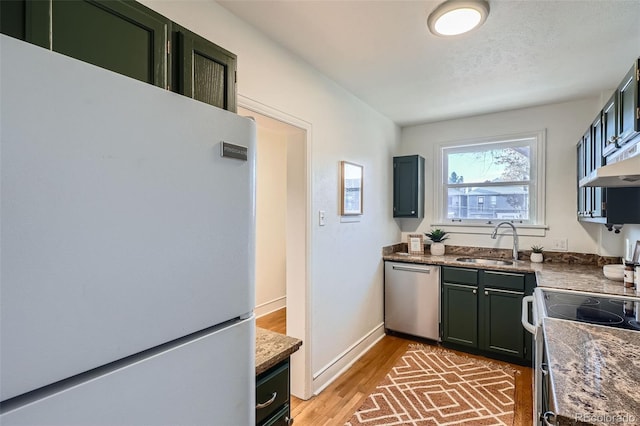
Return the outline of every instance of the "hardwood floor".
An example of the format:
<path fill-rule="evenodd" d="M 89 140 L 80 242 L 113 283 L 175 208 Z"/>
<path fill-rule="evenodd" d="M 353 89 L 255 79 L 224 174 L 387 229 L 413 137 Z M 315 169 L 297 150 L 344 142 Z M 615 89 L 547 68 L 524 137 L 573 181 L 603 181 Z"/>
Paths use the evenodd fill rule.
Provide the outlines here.
<path fill-rule="evenodd" d="M 382 339 L 350 368 L 318 395 L 306 401 L 291 396 L 291 414 L 297 425 L 323 425 L 332 426 L 343 425 L 374 389 L 394 364 L 407 350 L 408 345 L 415 342 L 400 337 L 387 335 Z M 532 412 L 532 369 L 527 367 L 512 364 L 508 364 L 519 372 L 515 377 L 516 384 L 515 395 L 515 413 L 514 426 L 523 426 L 531 424 Z M 283 309 L 260 318 L 256 322 L 257 326 L 285 334 L 286 328 L 286 310 Z M 463 355 L 480 359 L 487 358 L 456 352 Z M 502 362 L 491 360 L 497 363 Z"/>
<path fill-rule="evenodd" d="M 286 307 L 281 309 L 273 312 L 256 319 L 256 326 L 265 329 L 284 334 L 286 334 Z"/>

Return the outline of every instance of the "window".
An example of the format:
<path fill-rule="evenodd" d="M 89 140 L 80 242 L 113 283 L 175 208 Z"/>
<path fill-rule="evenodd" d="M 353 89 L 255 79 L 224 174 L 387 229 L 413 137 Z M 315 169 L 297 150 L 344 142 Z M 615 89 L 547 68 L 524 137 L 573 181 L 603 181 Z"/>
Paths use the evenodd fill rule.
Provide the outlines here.
<path fill-rule="evenodd" d="M 544 159 L 544 131 L 539 133 L 452 144 L 441 146 L 441 172 L 440 177 L 441 199 L 438 216 L 441 223 L 455 223 L 474 225 L 492 223 L 502 220 L 509 220 L 520 224 L 540 225 L 544 223 L 544 167 L 538 159 Z"/>

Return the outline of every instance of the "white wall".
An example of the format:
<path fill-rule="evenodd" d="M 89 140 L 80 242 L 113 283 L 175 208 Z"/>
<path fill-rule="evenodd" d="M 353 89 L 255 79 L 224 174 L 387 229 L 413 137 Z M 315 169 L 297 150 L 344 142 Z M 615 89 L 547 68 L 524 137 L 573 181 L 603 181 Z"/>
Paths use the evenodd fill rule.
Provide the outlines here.
<path fill-rule="evenodd" d="M 287 139 L 279 132 L 273 131 L 262 126 L 258 125 L 257 137 L 256 186 L 256 317 L 286 306 L 286 217 L 287 195 Z"/>
<path fill-rule="evenodd" d="M 312 338 L 304 344 L 311 348 L 311 360 L 315 389 L 324 385 L 334 370 L 327 367 L 339 366 L 349 359 L 348 349 L 374 331 L 379 334 L 382 329 L 383 269 L 380 247 L 399 241 L 399 230 L 390 213 L 392 171 L 390 159 L 397 150 L 400 135 L 398 127 L 355 97 L 274 43 L 214 2 L 195 1 L 142 0 L 142 3 L 178 23 L 238 55 L 238 92 L 242 95 L 304 120 L 312 125 L 310 152 L 312 177 L 309 218 L 311 224 L 309 240 L 311 245 L 310 264 L 311 305 L 310 310 Z M 339 223 L 339 205 L 338 166 L 340 160 L 348 160 L 364 165 L 364 215 L 358 223 Z M 326 210 L 327 225 L 321 228 L 317 224 L 317 210 Z"/>
<path fill-rule="evenodd" d="M 602 104 L 599 97 L 587 99 L 466 118 L 403 128 L 400 152 L 404 155 L 419 154 L 426 158 L 426 188 L 425 217 L 423 221 L 411 220 L 399 221 L 404 235 L 409 232 L 426 232 L 435 223 L 436 217 L 432 207 L 434 200 L 434 163 L 438 145 L 447 142 L 528 132 L 546 129 L 546 222 L 549 228 L 544 237 L 521 237 L 520 249 L 529 249 L 533 243 L 549 248 L 553 238 L 568 238 L 568 251 L 621 256 L 621 234 L 615 235 L 607 231 L 603 225 L 578 222 L 576 218 L 576 144 L 597 114 Z M 454 245 L 511 248 L 512 238 L 493 240 L 484 235 L 454 234 L 447 242 Z"/>

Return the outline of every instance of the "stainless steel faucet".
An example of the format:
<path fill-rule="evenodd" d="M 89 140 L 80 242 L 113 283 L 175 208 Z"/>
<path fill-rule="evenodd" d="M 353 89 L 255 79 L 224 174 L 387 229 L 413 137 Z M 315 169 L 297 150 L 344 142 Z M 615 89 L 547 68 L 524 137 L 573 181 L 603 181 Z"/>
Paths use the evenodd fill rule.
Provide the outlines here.
<path fill-rule="evenodd" d="M 505 221 L 497 224 L 493 230 L 491 237 L 492 239 L 496 239 L 498 229 L 503 225 L 507 225 L 511 227 L 513 230 L 513 260 L 518 260 L 518 237 L 516 228 L 512 223 Z"/>

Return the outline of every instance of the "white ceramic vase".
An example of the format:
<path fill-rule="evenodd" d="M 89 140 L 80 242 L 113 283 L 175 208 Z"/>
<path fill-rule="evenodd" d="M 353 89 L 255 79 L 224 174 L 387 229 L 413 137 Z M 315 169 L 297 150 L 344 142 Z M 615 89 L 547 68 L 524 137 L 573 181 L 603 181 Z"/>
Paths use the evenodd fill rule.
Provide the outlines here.
<path fill-rule="evenodd" d="M 445 247 L 444 243 L 440 242 L 432 242 L 430 246 L 430 251 L 431 255 L 444 255 L 445 251 Z"/>
<path fill-rule="evenodd" d="M 543 255 L 542 253 L 538 253 L 532 252 L 530 257 L 530 261 L 534 263 L 539 263 L 543 262 Z"/>

